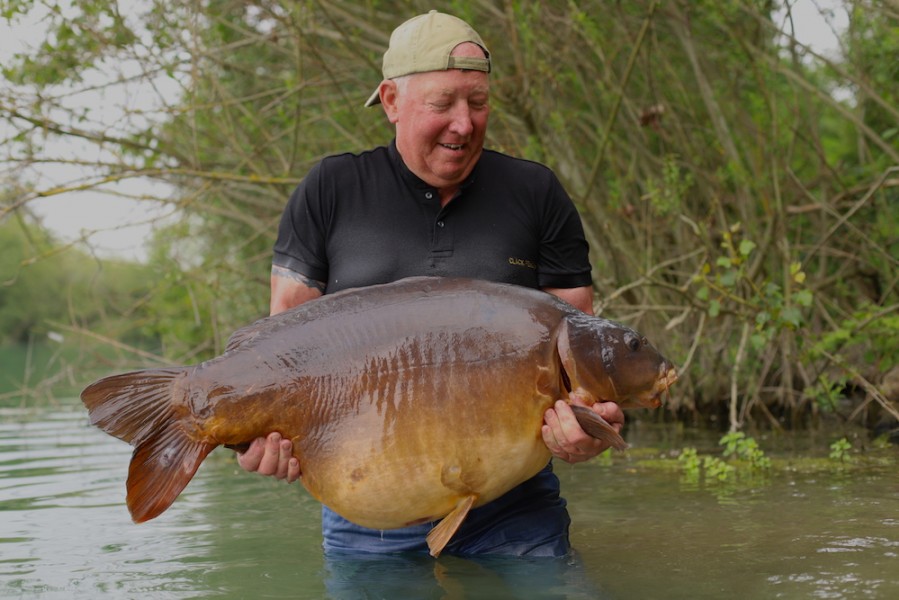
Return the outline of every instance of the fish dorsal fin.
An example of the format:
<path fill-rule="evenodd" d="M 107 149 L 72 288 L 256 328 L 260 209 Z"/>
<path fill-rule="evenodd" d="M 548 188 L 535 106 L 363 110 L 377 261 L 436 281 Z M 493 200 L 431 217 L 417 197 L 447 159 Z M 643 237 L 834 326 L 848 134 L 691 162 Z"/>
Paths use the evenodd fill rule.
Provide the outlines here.
<path fill-rule="evenodd" d="M 260 330 L 257 324 L 255 323 L 236 330 L 230 337 L 226 347 L 225 352 L 233 351 L 243 345 L 248 343 L 258 336 Z"/>
<path fill-rule="evenodd" d="M 438 557 L 449 541 L 461 525 L 477 498 L 477 495 L 473 494 L 461 499 L 454 509 L 430 531 L 426 538 L 429 548 L 430 553 L 434 558 Z"/>
<path fill-rule="evenodd" d="M 624 450 L 628 448 L 628 445 L 617 431 L 603 418 L 588 408 L 578 405 L 569 405 L 572 411 L 582 429 L 594 438 L 602 440 L 617 450 Z"/>

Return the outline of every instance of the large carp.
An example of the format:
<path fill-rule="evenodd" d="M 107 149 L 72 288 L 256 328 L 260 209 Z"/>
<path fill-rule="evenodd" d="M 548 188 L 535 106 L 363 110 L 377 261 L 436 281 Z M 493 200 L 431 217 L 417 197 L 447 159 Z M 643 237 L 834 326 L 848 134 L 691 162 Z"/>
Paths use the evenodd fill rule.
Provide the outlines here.
<path fill-rule="evenodd" d="M 302 472 L 302 482 L 314 497 L 351 521 L 368 528 L 389 529 L 444 518 L 427 537 L 432 555 L 438 555 L 471 509 L 496 498 L 543 469 L 551 456 L 540 435 L 544 412 L 557 400 L 576 396 L 588 403 L 613 400 L 624 406 L 658 407 L 661 395 L 677 378 L 673 367 L 638 333 L 612 321 L 586 315 L 548 293 L 516 286 L 471 280 L 418 277 L 383 285 L 339 292 L 256 322 L 234 333 L 223 355 L 194 366 L 145 370 L 107 377 L 91 384 L 80 394 L 94 425 L 135 446 L 127 481 L 127 505 L 136 523 L 154 518 L 168 508 L 192 478 L 204 458 L 218 445 L 240 447 L 275 430 L 291 441 Z M 615 430 L 591 411 L 577 406 L 578 420 L 586 430 L 620 448 L 627 446 Z"/>

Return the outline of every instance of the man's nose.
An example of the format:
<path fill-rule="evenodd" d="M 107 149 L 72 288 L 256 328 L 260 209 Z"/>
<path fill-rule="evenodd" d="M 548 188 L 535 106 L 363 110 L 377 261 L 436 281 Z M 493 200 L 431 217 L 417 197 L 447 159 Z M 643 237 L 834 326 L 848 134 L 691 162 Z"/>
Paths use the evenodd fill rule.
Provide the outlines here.
<path fill-rule="evenodd" d="M 471 115 L 471 110 L 466 103 L 460 102 L 454 108 L 452 114 L 452 118 L 449 129 L 453 133 L 464 137 L 470 135 L 473 129 L 473 125 Z"/>

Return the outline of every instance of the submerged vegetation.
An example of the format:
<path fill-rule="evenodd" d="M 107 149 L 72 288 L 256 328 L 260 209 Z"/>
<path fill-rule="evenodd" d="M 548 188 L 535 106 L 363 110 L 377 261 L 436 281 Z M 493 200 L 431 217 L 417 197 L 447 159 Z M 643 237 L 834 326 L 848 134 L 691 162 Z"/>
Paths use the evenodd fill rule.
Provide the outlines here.
<path fill-rule="evenodd" d="M 607 453 L 593 464 L 608 469 L 619 463 L 636 472 L 675 474 L 682 489 L 709 493 L 722 500 L 748 498 L 778 481 L 789 480 L 797 476 L 816 476 L 839 477 L 850 474 L 891 473 L 897 466 L 897 454 L 885 435 L 868 441 L 860 430 L 855 430 L 850 436 L 839 437 L 828 444 L 819 439 L 789 447 L 799 438 L 789 434 L 760 442 L 740 432 L 726 434 L 717 440 L 717 445 L 699 447 L 695 445 L 675 446 L 666 450 L 664 444 L 650 442 L 623 453 Z M 770 453 L 762 450 L 762 444 L 770 448 Z"/>
<path fill-rule="evenodd" d="M 678 365 L 681 375 L 664 410 L 633 417 L 709 425 L 737 433 L 750 425 L 775 429 L 810 426 L 827 417 L 890 432 L 899 417 L 899 69 L 899 15 L 893 2 L 846 0 L 836 13 L 847 17 L 838 30 L 838 53 L 823 53 L 793 36 L 793 2 L 746 0 L 528 3 L 506 0 L 436 3 L 475 24 L 494 56 L 489 147 L 547 163 L 557 172 L 582 213 L 591 246 L 598 312 L 641 329 Z M 270 2 L 266 1 L 134 2 L 134 14 L 121 14 L 115 3 L 84 0 L 65 2 L 0 1 L 0 13 L 13 25 L 38 19 L 48 32 L 40 45 L 4 63 L 0 95 L 6 188 L 0 191 L 0 233 L 19 250 L 0 255 L 0 310 L 20 312 L 0 329 L 6 341 L 20 341 L 64 329 L 68 340 L 102 342 L 121 367 L 157 362 L 191 362 L 219 353 L 231 331 L 266 312 L 270 251 L 281 211 L 292 188 L 321 156 L 386 143 L 393 134 L 381 113 L 361 106 L 380 78 L 380 56 L 397 22 L 436 5 L 413 1 Z M 146 264 L 125 265 L 91 256 L 88 246 L 43 240 L 31 202 L 51 197 L 64 202 L 72 191 L 90 190 L 173 207 L 181 220 L 159 226 Z M 728 476 L 730 461 L 761 462 L 747 437 L 724 442 L 733 452 L 715 462 L 688 458 L 713 477 Z M 119 186 L 126 181 L 166 183 L 166 196 L 123 192 Z M 69 182 L 46 184 L 41 171 L 80 168 Z M 74 102 L 107 93 L 105 111 Z M 58 153 L 60 141 L 89 151 Z M 96 365 L 97 353 L 84 349 L 83 360 Z"/>

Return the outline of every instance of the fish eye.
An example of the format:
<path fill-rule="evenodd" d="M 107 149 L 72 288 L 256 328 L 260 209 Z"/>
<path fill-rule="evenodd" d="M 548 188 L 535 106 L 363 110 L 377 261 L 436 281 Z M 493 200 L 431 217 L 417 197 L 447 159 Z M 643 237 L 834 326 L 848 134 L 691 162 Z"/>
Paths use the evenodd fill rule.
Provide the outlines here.
<path fill-rule="evenodd" d="M 641 339 L 637 336 L 629 335 L 625 341 L 626 344 L 631 351 L 634 352 L 638 351 L 642 345 Z"/>

